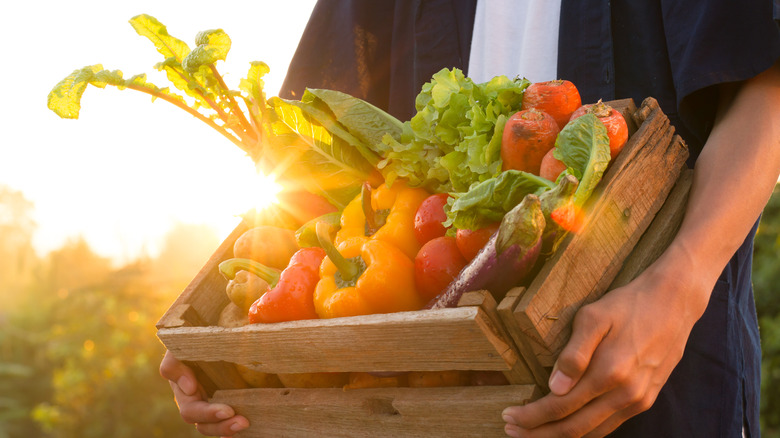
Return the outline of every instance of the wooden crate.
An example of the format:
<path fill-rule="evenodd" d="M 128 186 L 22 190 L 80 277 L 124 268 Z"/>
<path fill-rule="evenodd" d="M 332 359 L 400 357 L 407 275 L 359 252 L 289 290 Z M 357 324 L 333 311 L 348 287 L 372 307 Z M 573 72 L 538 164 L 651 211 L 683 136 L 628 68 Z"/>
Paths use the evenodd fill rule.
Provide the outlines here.
<path fill-rule="evenodd" d="M 558 354 L 568 339 L 573 316 L 580 307 L 601 297 L 615 281 L 624 284 L 631 280 L 666 248 L 681 222 L 693 173 L 687 169 L 688 149 L 654 99 L 649 98 L 635 111 L 630 102 L 612 103 L 628 113 L 637 128 L 621 153 L 612 164 L 586 207 L 588 222 L 581 232 L 569 236 L 546 263 L 525 292 L 513 294 L 515 301 L 502 304 L 511 308 L 512 317 L 508 317 L 509 310 L 502 308 L 504 319 L 521 351 L 533 370 L 552 366 Z M 659 217 L 653 228 L 648 228 Z M 647 230 L 647 235 L 639 242 Z"/>
<path fill-rule="evenodd" d="M 514 288 L 499 304 L 485 290 L 465 294 L 458 308 L 224 328 L 216 326 L 221 311 L 229 302 L 225 293 L 226 281 L 218 272 L 218 263 L 232 257 L 232 243 L 250 226 L 243 222 L 221 245 L 157 324 L 158 336 L 174 356 L 193 366 L 212 400 L 227 403 L 254 422 L 238 437 L 283 436 L 504 436 L 501 411 L 508 406 L 526 403 L 546 393 L 550 367 L 567 339 L 574 314 L 579 307 L 598 298 L 611 287 L 627 283 L 657 257 L 671 239 L 680 223 L 690 182 L 690 171 L 684 171 L 687 150 L 653 99 L 647 99 L 638 111 L 630 100 L 609 102 L 628 118 L 631 136 L 628 145 L 609 169 L 587 209 L 590 220 L 580 233 L 570 235 L 527 288 Z M 481 370 L 502 372 L 511 385 L 426 388 L 335 389 L 331 388 L 250 388 L 242 377 L 238 367 L 273 373 Z"/>

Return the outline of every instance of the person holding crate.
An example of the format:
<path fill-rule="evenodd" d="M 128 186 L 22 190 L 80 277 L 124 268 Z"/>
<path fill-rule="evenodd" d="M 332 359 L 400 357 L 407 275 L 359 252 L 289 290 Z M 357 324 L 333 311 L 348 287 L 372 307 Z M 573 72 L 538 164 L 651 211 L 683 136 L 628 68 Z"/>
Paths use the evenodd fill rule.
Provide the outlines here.
<path fill-rule="evenodd" d="M 683 225 L 669 248 L 634 281 L 581 308 L 575 317 L 572 336 L 557 360 L 549 382 L 551 394 L 525 406 L 509 407 L 503 412 L 508 436 L 581 436 L 652 437 L 663 436 L 759 436 L 760 345 L 751 284 L 752 242 L 758 218 L 780 175 L 780 31 L 776 21 L 780 7 L 768 1 L 729 2 L 665 1 L 624 2 L 574 1 L 399 0 L 394 2 L 322 1 L 316 5 L 288 73 L 281 97 L 298 98 L 305 87 L 336 89 L 367 100 L 406 121 L 414 114 L 414 97 L 424 83 L 441 67 L 458 67 L 479 82 L 499 74 L 524 76 L 533 81 L 564 78 L 576 84 L 584 102 L 632 97 L 636 103 L 652 95 L 690 148 L 694 179 Z M 190 369 L 167 354 L 161 365 L 161 374 L 170 381 L 183 417 L 207 435 L 231 435 L 249 424 L 226 406 L 206 403 Z"/>

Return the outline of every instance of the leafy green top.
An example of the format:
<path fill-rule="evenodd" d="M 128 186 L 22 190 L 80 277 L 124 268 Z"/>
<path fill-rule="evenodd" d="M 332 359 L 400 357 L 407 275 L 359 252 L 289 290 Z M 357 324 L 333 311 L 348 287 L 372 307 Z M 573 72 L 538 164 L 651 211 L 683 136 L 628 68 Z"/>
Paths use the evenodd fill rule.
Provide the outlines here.
<path fill-rule="evenodd" d="M 150 15 L 138 15 L 129 21 L 136 32 L 150 40 L 164 59 L 154 67 L 165 74 L 173 88 L 155 86 L 142 74 L 125 79 L 120 70 L 106 70 L 99 64 L 78 68 L 54 87 L 48 97 L 48 107 L 63 118 L 78 118 L 81 98 L 88 85 L 103 88 L 108 85 L 143 92 L 177 106 L 213 128 L 247 153 L 266 174 L 272 174 L 283 184 L 296 186 L 325 197 L 336 206 L 343 207 L 360 192 L 364 180 L 378 186 L 383 180 L 390 184 L 401 177 L 411 186 L 422 186 L 434 192 L 448 192 L 453 195 L 447 208 L 448 222 L 458 228 L 475 228 L 499 219 L 529 193 L 540 194 L 556 186 L 553 182 L 524 172 L 501 171 L 500 147 L 503 128 L 509 116 L 520 109 L 527 79 L 498 76 L 485 83 L 475 83 L 458 69 L 441 69 L 424 85 L 415 102 L 417 113 L 411 120 L 403 123 L 388 113 L 361 99 L 333 90 L 308 89 L 299 101 L 265 97 L 263 78 L 270 68 L 261 61 L 251 62 L 246 77 L 240 80 L 238 91 L 229 89 L 216 68 L 216 62 L 226 60 L 232 41 L 220 28 L 197 33 L 194 50 L 168 33 L 164 25 Z M 599 180 L 609 161 L 608 141 L 604 127 L 594 116 L 583 116 L 566 126 L 558 137 L 555 156 L 568 166 L 567 174 L 574 174 L 580 183 L 574 196 L 574 203 L 581 206 Z"/>
<path fill-rule="evenodd" d="M 366 102 L 341 93 L 324 90 L 313 90 L 301 101 L 265 98 L 263 77 L 271 70 L 261 61 L 251 62 L 246 77 L 241 79 L 237 91 L 228 88 L 216 67 L 216 62 L 225 60 L 232 44 L 229 36 L 221 29 L 202 31 L 195 37 L 196 47 L 191 50 L 187 44 L 169 34 L 166 27 L 151 15 L 139 15 L 128 21 L 138 34 L 150 40 L 163 59 L 154 68 L 163 72 L 172 87 L 160 87 L 147 81 L 146 75 L 142 74 L 125 79 L 121 70 L 105 70 L 99 63 L 76 70 L 57 84 L 48 95 L 48 107 L 62 118 L 76 119 L 79 115 L 82 96 L 88 85 L 103 88 L 108 85 L 143 92 L 177 106 L 213 128 L 243 150 L 266 172 L 273 172 L 282 183 L 299 185 L 313 193 L 323 195 L 335 205 L 342 206 L 358 193 L 363 180 L 376 181 L 381 177 L 375 168 L 379 158 L 370 142 L 381 141 L 380 133 L 400 131 L 400 121 Z M 341 118 L 360 122 L 351 124 L 362 128 L 347 129 L 337 120 Z"/>

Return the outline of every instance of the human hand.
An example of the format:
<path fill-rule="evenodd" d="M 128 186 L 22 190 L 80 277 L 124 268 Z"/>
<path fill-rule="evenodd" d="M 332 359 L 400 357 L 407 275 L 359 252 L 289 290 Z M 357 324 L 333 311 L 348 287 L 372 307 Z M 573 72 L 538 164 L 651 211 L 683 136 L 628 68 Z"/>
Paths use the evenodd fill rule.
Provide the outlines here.
<path fill-rule="evenodd" d="M 711 287 L 698 280 L 696 284 L 684 284 L 683 276 L 659 275 L 659 271 L 648 270 L 630 284 L 607 293 L 599 300 L 581 308 L 574 319 L 572 336 L 557 360 L 549 381 L 551 393 L 536 401 L 524 406 L 509 407 L 503 412 L 507 435 L 518 437 L 601 437 L 611 432 L 628 419 L 650 408 L 681 357 L 692 327 L 704 311 Z"/>
<path fill-rule="evenodd" d="M 212 436 L 231 436 L 237 432 L 248 427 L 249 423 L 245 417 L 237 415 L 230 406 L 216 403 L 209 403 L 204 389 L 198 382 L 192 369 L 171 355 L 170 352 L 166 352 L 160 366 L 160 375 L 168 380 L 173 391 L 175 399 L 181 415 L 185 422 L 195 425 L 197 430 L 203 435 Z"/>

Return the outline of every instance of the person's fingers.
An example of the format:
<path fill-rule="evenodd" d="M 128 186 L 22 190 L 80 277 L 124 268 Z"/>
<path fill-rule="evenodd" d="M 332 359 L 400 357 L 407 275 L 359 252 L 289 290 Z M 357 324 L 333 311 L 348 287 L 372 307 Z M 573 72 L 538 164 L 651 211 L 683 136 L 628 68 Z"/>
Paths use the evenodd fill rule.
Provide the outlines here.
<path fill-rule="evenodd" d="M 194 395 L 186 395 L 174 382 L 170 382 L 182 419 L 189 424 L 194 424 L 199 432 L 208 436 L 230 436 L 248 427 L 249 423 L 245 417 L 236 415 L 233 409 L 229 406 L 224 404 L 210 403 L 203 398 L 199 392 Z"/>
<path fill-rule="evenodd" d="M 553 401 L 542 408 L 559 410 L 560 420 L 533 422 L 526 419 L 524 413 L 519 414 L 517 424 L 508 424 L 504 429 L 512 436 L 535 437 L 547 437 L 572 436 L 593 438 L 605 436 L 629 418 L 647 409 L 650 405 L 643 403 L 642 391 L 633 391 L 620 390 L 607 393 L 592 400 L 588 403 L 571 411 L 571 405 L 564 403 L 557 404 Z M 539 415 L 532 411 L 529 415 Z M 570 398 L 567 396 L 556 399 Z"/>
<path fill-rule="evenodd" d="M 595 306 L 591 305 L 582 307 L 577 313 L 573 321 L 571 337 L 555 362 L 548 384 L 551 392 L 557 395 L 567 394 L 581 379 L 592 359 L 596 349 L 609 331 L 609 326 L 605 319 L 599 316 Z"/>
<path fill-rule="evenodd" d="M 502 415 L 504 420 L 511 425 L 516 425 L 525 430 L 538 428 L 548 423 L 555 423 L 575 413 L 599 395 L 589 381 L 585 379 L 583 385 L 579 385 L 566 395 L 562 396 L 551 394 L 524 406 L 514 406 L 504 409 Z"/>
<path fill-rule="evenodd" d="M 161 362 L 159 371 L 161 376 L 166 379 L 177 384 L 180 389 L 186 394 L 193 395 L 197 392 L 198 386 L 196 377 L 192 369 L 177 359 L 167 350 Z"/>
<path fill-rule="evenodd" d="M 218 423 L 202 423 L 196 424 L 196 429 L 202 434 L 206 436 L 212 436 L 229 437 L 242 430 L 246 429 L 249 425 L 248 421 L 244 417 L 236 416 L 232 418 Z"/>
<path fill-rule="evenodd" d="M 181 417 L 186 422 L 191 424 L 200 423 L 207 423 L 218 422 L 233 417 L 235 413 L 231 406 L 222 404 L 210 403 L 203 398 L 199 392 L 193 395 L 186 394 L 180 389 L 176 383 L 170 381 L 170 385 L 173 391 L 176 402 L 179 407 Z"/>

